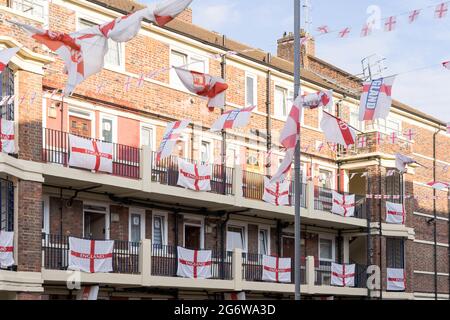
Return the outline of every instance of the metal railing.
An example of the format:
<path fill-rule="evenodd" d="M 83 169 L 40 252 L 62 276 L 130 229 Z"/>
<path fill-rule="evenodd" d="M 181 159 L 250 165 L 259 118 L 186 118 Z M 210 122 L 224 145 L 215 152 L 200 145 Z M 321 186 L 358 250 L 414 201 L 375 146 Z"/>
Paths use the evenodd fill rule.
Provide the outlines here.
<path fill-rule="evenodd" d="M 152 255 L 151 274 L 154 276 L 173 277 L 177 277 L 177 265 L 178 261 L 177 252 L 177 246 L 152 244 Z M 227 251 L 225 252 L 216 249 L 212 249 L 212 264 L 211 269 L 212 277 L 209 279 L 228 280 L 232 280 L 232 252 Z"/>
<path fill-rule="evenodd" d="M 68 166 L 69 154 L 69 133 L 47 128 L 43 128 L 43 138 L 42 161 L 47 162 Z M 113 175 L 135 179 L 139 179 L 140 175 L 140 165 L 141 149 L 139 148 L 129 146 L 115 143 L 112 143 L 113 147 Z M 101 141 L 101 140 L 80 136 L 80 137 L 94 141 Z"/>
<path fill-rule="evenodd" d="M 245 198 L 262 201 L 264 193 L 264 175 L 262 174 L 245 171 L 243 171 L 243 195 Z M 305 183 L 301 183 L 301 207 L 306 208 L 307 189 L 307 185 Z M 295 184 L 290 180 L 289 196 L 290 206 L 294 205 Z"/>
<path fill-rule="evenodd" d="M 246 281 L 258 282 L 262 281 L 263 267 L 263 254 L 248 253 L 244 252 L 242 254 L 242 278 Z M 301 284 L 306 284 L 306 278 L 305 274 L 306 270 L 306 259 L 302 256 L 301 263 Z M 295 259 L 291 258 L 291 279 L 290 283 L 295 283 Z"/>
<path fill-rule="evenodd" d="M 67 270 L 69 262 L 69 236 L 50 234 L 43 234 L 42 245 L 44 264 L 44 269 L 59 270 Z M 139 242 L 133 242 L 118 240 L 114 240 L 113 257 L 112 256 L 113 266 L 113 273 L 130 274 L 139 274 L 139 254 L 141 243 Z"/>
<path fill-rule="evenodd" d="M 333 189 L 316 186 L 314 188 L 314 209 L 317 210 L 329 212 L 331 213 L 333 201 L 332 192 L 336 190 Z M 357 195 L 355 197 L 355 203 L 354 218 L 367 219 L 366 197 Z M 344 192 L 338 192 L 341 194 L 350 195 L 350 193 Z"/>
<path fill-rule="evenodd" d="M 178 157 L 172 156 L 162 159 L 158 162 L 156 161 L 157 153 L 152 151 L 152 181 L 171 186 L 177 186 L 179 172 L 178 167 Z M 219 164 L 212 164 L 211 189 L 211 193 L 227 195 L 233 195 L 233 180 L 234 168 L 226 167 L 223 170 L 223 166 Z M 201 162 L 188 159 L 183 159 L 191 163 L 198 164 Z"/>

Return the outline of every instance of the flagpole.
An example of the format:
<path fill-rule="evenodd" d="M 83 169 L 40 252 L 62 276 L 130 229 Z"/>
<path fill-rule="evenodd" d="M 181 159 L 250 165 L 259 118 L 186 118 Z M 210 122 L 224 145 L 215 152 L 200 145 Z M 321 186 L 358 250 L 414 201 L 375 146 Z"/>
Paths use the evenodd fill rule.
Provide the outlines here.
<path fill-rule="evenodd" d="M 298 140 L 295 149 L 295 153 L 294 168 L 295 172 L 294 183 L 294 189 L 295 193 L 294 197 L 295 209 L 295 300 L 301 300 L 301 292 L 300 288 L 301 280 L 301 219 L 300 210 L 301 190 L 300 167 L 301 166 L 300 159 L 300 155 L 301 151 L 300 146 L 300 132 L 298 135 Z M 300 93 L 301 95 L 300 73 L 301 35 L 300 37 L 301 1 L 299 0 L 294 0 L 294 96 L 296 99 Z"/>

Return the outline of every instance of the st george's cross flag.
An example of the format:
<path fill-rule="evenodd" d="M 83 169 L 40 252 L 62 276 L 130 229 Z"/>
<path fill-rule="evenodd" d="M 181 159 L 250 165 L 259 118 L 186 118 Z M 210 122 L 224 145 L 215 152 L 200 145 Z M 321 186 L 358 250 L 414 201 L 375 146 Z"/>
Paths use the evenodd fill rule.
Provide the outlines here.
<path fill-rule="evenodd" d="M 267 203 L 277 206 L 286 206 L 290 205 L 289 188 L 290 190 L 290 181 L 286 180 L 281 182 L 270 183 L 270 179 L 264 176 L 264 187 L 263 200 Z"/>
<path fill-rule="evenodd" d="M 11 59 L 20 49 L 19 47 L 13 47 L 15 48 L 10 48 L 0 51 L 0 74 L 1 74 L 8 64 Z"/>
<path fill-rule="evenodd" d="M 274 183 L 282 181 L 287 177 L 291 170 L 293 160 L 295 152 L 295 148 L 291 148 L 286 150 L 285 156 L 277 171 L 272 177 L 270 181 L 270 183 Z"/>
<path fill-rule="evenodd" d="M 12 232 L 0 231 L 0 266 L 3 267 L 9 267 L 13 265 L 14 265 L 14 256 L 13 258 L 14 247 L 13 242 L 14 244 L 14 232 Z"/>
<path fill-rule="evenodd" d="M 417 161 L 407 156 L 397 153 L 396 156 L 396 168 L 401 172 L 399 173 L 403 173 L 407 172 L 407 165 L 417 163 Z"/>
<path fill-rule="evenodd" d="M 225 80 L 219 77 L 215 77 L 208 74 L 192 71 L 177 67 L 173 67 L 184 86 L 191 92 L 208 99 L 207 107 L 211 110 L 215 108 L 225 108 L 225 92 L 228 88 L 228 86 L 225 82 Z"/>
<path fill-rule="evenodd" d="M 354 145 L 356 141 L 356 131 L 352 128 L 345 122 L 339 118 L 333 116 L 326 112 L 323 112 L 323 116 L 321 122 L 321 128 L 323 131 L 328 142 L 340 144 L 345 146 Z"/>
<path fill-rule="evenodd" d="M 187 188 L 191 190 L 200 191 L 210 191 L 211 189 L 212 166 L 209 164 L 193 164 L 179 158 L 178 161 L 178 168 L 179 172 L 177 185 Z"/>
<path fill-rule="evenodd" d="M 114 243 L 112 240 L 106 240 L 102 241 L 98 240 L 89 240 L 69 237 L 69 263 L 68 268 L 71 270 L 77 270 L 89 273 L 105 273 L 113 271 L 112 262 Z"/>
<path fill-rule="evenodd" d="M 0 152 L 2 152 L 10 154 L 15 153 L 15 138 L 14 125 L 15 127 L 14 121 L 12 121 L 1 118 L 0 121 Z"/>
<path fill-rule="evenodd" d="M 156 161 L 157 162 L 171 155 L 173 148 L 180 137 L 182 132 L 185 130 L 190 123 L 190 120 L 184 120 L 172 122 L 168 124 L 159 148 L 157 152 Z"/>
<path fill-rule="evenodd" d="M 291 281 L 291 258 L 281 258 L 263 255 L 263 269 L 262 280 L 265 281 L 278 282 L 282 282 L 287 283 Z"/>
<path fill-rule="evenodd" d="M 324 90 L 326 91 L 321 91 L 304 95 L 301 98 L 301 105 L 303 108 L 314 109 L 320 107 L 332 107 L 333 105 L 333 91 L 331 90 Z"/>
<path fill-rule="evenodd" d="M 331 266 L 331 286 L 350 287 L 354 287 L 355 285 L 355 264 L 338 264 L 333 262 Z"/>
<path fill-rule="evenodd" d="M 388 116 L 392 103 L 392 89 L 395 78 L 395 75 L 390 77 L 377 79 L 367 82 L 363 83 L 363 92 L 361 96 L 360 105 L 360 112 L 359 117 L 360 121 L 372 121 L 379 118 L 384 119 Z"/>
<path fill-rule="evenodd" d="M 443 67 L 450 70 L 450 61 L 445 61 L 443 62 L 442 63 Z"/>
<path fill-rule="evenodd" d="M 400 203 L 398 204 L 396 203 L 386 202 L 386 222 L 392 224 L 399 224 L 404 225 L 405 223 L 405 217 L 406 217 L 404 205 Z"/>
<path fill-rule="evenodd" d="M 253 106 L 241 109 L 236 109 L 224 112 L 212 126 L 210 131 L 215 132 L 220 131 L 224 129 L 228 129 L 241 128 L 247 126 L 251 116 L 252 111 L 257 107 Z"/>
<path fill-rule="evenodd" d="M 405 273 L 404 269 L 392 268 L 387 268 L 387 290 L 390 291 L 405 291 L 406 287 L 406 280 Z"/>
<path fill-rule="evenodd" d="M 246 295 L 244 291 L 242 291 L 240 292 L 224 293 L 224 299 L 227 300 L 246 300 Z"/>
<path fill-rule="evenodd" d="M 104 142 L 83 138 L 70 134 L 69 137 L 69 166 L 110 173 L 113 173 L 113 144 L 111 143 Z"/>
<path fill-rule="evenodd" d="M 301 111 L 302 97 L 298 96 L 294 102 L 289 114 L 286 120 L 286 122 L 280 134 L 280 142 L 283 147 L 287 149 L 294 148 L 296 146 L 300 132 L 301 115 L 302 113 Z"/>
<path fill-rule="evenodd" d="M 433 188 L 434 189 L 442 191 L 441 190 L 449 189 L 450 187 L 450 183 L 439 181 L 431 181 L 433 182 L 429 182 L 427 185 Z"/>
<path fill-rule="evenodd" d="M 212 250 L 192 250 L 180 247 L 177 247 L 178 257 L 177 276 L 186 278 L 197 279 L 207 279 L 212 277 L 212 271 L 211 273 L 212 263 Z"/>
<path fill-rule="evenodd" d="M 332 213 L 343 216 L 344 217 L 352 217 L 354 216 L 355 208 L 355 195 L 353 194 L 350 195 L 346 194 L 341 194 L 333 190 L 332 195 L 332 210 L 331 208 Z"/>
<path fill-rule="evenodd" d="M 99 286 L 97 285 L 93 285 L 95 286 L 87 286 L 81 287 L 81 289 L 77 292 L 76 299 L 77 300 L 97 300 L 99 290 Z"/>

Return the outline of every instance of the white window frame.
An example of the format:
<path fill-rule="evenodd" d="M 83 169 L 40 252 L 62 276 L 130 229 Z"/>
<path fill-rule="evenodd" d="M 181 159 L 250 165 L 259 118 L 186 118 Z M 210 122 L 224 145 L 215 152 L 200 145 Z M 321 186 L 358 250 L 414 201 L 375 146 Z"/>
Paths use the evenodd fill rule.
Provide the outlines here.
<path fill-rule="evenodd" d="M 336 256 L 335 247 L 336 249 L 336 244 L 335 242 L 336 240 L 334 235 L 327 235 L 321 234 L 319 235 L 318 250 L 318 257 L 320 261 L 322 261 L 335 262 Z M 327 240 L 331 240 L 332 250 L 332 258 L 330 259 L 325 259 L 321 257 L 321 251 L 320 253 L 321 247 L 320 242 L 322 239 Z"/>
<path fill-rule="evenodd" d="M 185 227 L 187 226 L 191 226 L 200 227 L 200 249 L 204 249 L 204 244 L 205 246 L 204 240 L 205 236 L 204 225 L 205 225 L 204 221 L 204 217 L 200 217 L 191 215 L 184 214 L 183 216 L 183 220 L 194 220 L 199 222 L 200 223 L 195 223 L 183 221 L 183 247 L 185 247 L 186 234 L 186 230 Z"/>
<path fill-rule="evenodd" d="M 330 189 L 335 190 L 336 186 L 335 184 L 336 182 L 336 174 L 337 174 L 335 169 L 327 167 L 321 166 L 320 165 L 318 169 L 319 179 L 320 177 L 320 172 L 321 170 L 331 172 L 331 185 Z"/>
<path fill-rule="evenodd" d="M 233 150 L 235 155 L 235 159 L 233 160 L 234 166 L 232 167 L 239 166 L 240 166 L 240 147 L 238 145 L 230 144 L 232 145 L 227 145 L 227 155 L 229 154 L 228 150 Z"/>
<path fill-rule="evenodd" d="M 103 214 L 105 214 L 105 240 L 109 240 L 110 238 L 110 204 L 108 203 L 92 201 L 83 201 L 83 205 L 82 222 L 83 223 L 82 228 L 83 234 L 83 238 L 87 236 L 84 234 L 85 226 L 85 219 L 84 219 L 86 211 Z M 85 204 L 87 206 L 91 205 L 94 206 L 98 206 L 105 207 L 106 211 L 105 212 L 93 210 L 88 210 L 84 208 Z"/>
<path fill-rule="evenodd" d="M 153 131 L 152 142 L 152 146 L 151 151 L 155 151 L 156 149 L 156 128 L 155 126 L 144 122 L 140 122 L 140 145 L 142 148 L 142 130 L 143 128 L 147 129 L 151 129 Z"/>
<path fill-rule="evenodd" d="M 257 87 L 258 89 L 258 82 L 257 84 L 258 79 L 257 75 L 254 74 L 249 72 L 245 72 L 245 104 L 244 102 L 245 107 L 249 107 L 253 105 L 251 105 L 247 104 L 247 94 L 249 89 L 247 86 L 247 78 L 252 78 L 253 80 L 253 86 L 252 90 L 253 90 L 254 101 L 253 106 L 257 106 L 256 107 L 254 110 L 255 112 L 258 108 L 257 109 L 258 103 L 258 92 Z"/>
<path fill-rule="evenodd" d="M 226 250 L 229 251 L 233 251 L 228 248 L 228 228 L 230 227 L 243 228 L 244 232 L 243 231 L 244 240 L 243 238 L 244 243 L 244 247 L 242 251 L 244 252 L 248 252 L 248 225 L 249 224 L 238 221 L 229 221 L 226 226 L 226 237 L 225 242 L 226 240 Z"/>
<path fill-rule="evenodd" d="M 213 139 L 205 138 L 201 138 L 200 141 L 199 156 L 199 160 L 202 161 L 201 156 L 202 149 L 201 151 L 201 149 L 204 142 L 209 144 L 209 159 L 208 163 L 213 165 L 214 161 L 214 141 Z"/>
<path fill-rule="evenodd" d="M 260 243 L 260 231 L 266 231 L 267 237 L 267 255 L 270 255 L 271 253 L 271 244 L 270 240 L 271 236 L 270 231 L 270 226 L 262 225 L 258 225 L 258 254 L 262 254 Z"/>
<path fill-rule="evenodd" d="M 203 61 L 204 69 L 204 73 L 207 74 L 209 73 L 209 59 L 201 54 L 195 53 L 185 49 L 174 46 L 171 46 L 169 52 L 169 67 L 173 70 L 172 68 L 173 62 L 172 53 L 175 52 L 186 56 L 186 63 L 189 65 L 184 68 L 192 71 L 191 65 L 192 59 Z M 178 77 L 174 71 L 171 71 L 169 74 L 169 84 L 171 88 L 191 94 L 192 94 L 184 85 L 178 86 L 175 84 L 173 78 Z"/>
<path fill-rule="evenodd" d="M 117 143 L 118 139 L 118 121 L 117 116 L 104 113 L 100 113 L 99 118 L 99 139 L 103 141 L 103 121 L 104 119 L 108 120 L 112 120 L 113 127 L 112 134 L 112 143 Z"/>
<path fill-rule="evenodd" d="M 152 213 L 152 220 L 151 218 L 152 227 L 151 225 L 152 231 L 152 246 L 154 243 L 154 234 L 155 236 L 154 229 L 154 222 L 155 216 L 157 216 L 164 217 L 164 221 L 165 221 L 164 225 L 162 229 L 163 235 L 163 241 L 162 245 L 168 246 L 168 212 L 158 211 L 153 210 Z"/>
<path fill-rule="evenodd" d="M 50 232 L 50 196 L 48 195 L 43 195 L 42 199 L 43 203 L 43 208 L 44 212 L 43 213 L 43 217 L 44 221 L 43 222 L 43 226 L 42 233 L 47 234 L 51 233 Z"/>
<path fill-rule="evenodd" d="M 141 237 L 140 241 L 143 241 L 145 238 L 145 220 L 146 214 L 145 209 L 141 208 L 134 207 L 130 207 L 129 210 L 129 231 L 128 233 L 129 237 L 129 241 L 133 241 L 131 240 L 132 220 L 132 215 L 140 215 L 141 219 Z"/>
<path fill-rule="evenodd" d="M 48 26 L 49 8 L 49 1 L 47 0 L 40 0 L 43 4 L 43 8 L 44 14 L 43 12 L 44 17 L 38 17 L 33 15 L 28 12 L 24 12 L 24 11 L 18 9 L 13 5 L 16 1 L 15 2 L 14 0 L 7 4 L 7 5 L 10 9 L 16 13 L 25 17 L 30 18 L 43 23 L 45 28 L 46 27 Z"/>

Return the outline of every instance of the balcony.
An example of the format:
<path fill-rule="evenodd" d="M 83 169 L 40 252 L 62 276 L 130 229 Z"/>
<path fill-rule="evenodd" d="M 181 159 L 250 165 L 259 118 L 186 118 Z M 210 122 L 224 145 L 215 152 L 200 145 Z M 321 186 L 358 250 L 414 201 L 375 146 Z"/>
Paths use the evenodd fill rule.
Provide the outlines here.
<path fill-rule="evenodd" d="M 332 213 L 331 210 L 332 210 L 333 198 L 332 194 L 334 190 L 327 188 L 316 186 L 314 186 L 314 209 L 319 211 Z M 355 195 L 355 203 L 354 218 L 363 219 L 367 219 L 366 198 L 367 197 L 363 196 Z M 347 196 L 351 193 L 345 192 L 338 192 Z"/>
<path fill-rule="evenodd" d="M 315 286 L 331 286 L 331 267 L 332 261 L 319 261 L 318 265 L 315 268 Z M 355 288 L 366 288 L 367 280 L 367 266 L 359 264 L 355 264 Z"/>

